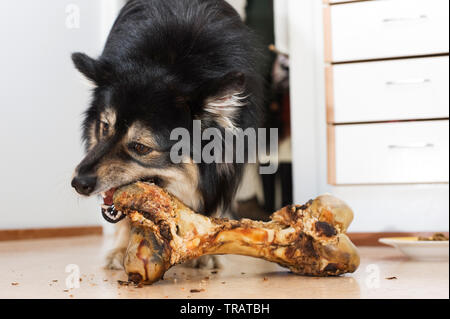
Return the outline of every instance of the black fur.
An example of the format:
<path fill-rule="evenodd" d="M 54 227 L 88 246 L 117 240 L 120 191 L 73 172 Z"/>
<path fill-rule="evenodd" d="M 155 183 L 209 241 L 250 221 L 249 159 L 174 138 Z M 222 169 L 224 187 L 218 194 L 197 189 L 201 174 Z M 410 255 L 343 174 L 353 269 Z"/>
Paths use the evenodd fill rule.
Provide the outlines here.
<path fill-rule="evenodd" d="M 117 111 L 116 140 L 137 119 L 144 122 L 155 134 L 161 151 L 167 152 L 175 142 L 169 139 L 171 129 L 182 127 L 192 130 L 192 120 L 203 119 L 204 128 L 215 127 L 224 130 L 219 124 L 208 119 L 204 111 L 205 99 L 220 95 L 228 90 L 243 90 L 247 105 L 243 107 L 236 119 L 236 126 L 244 129 L 259 126 L 261 117 L 260 106 L 262 102 L 262 80 L 257 69 L 262 52 L 252 32 L 247 28 L 233 8 L 223 0 L 131 0 L 123 8 L 112 29 L 102 55 L 97 60 L 80 53 L 72 54 L 76 68 L 96 84 L 91 107 L 87 110 L 84 123 L 84 140 L 89 141 L 91 123 L 98 121 L 98 114 L 108 105 Z M 243 164 L 233 164 L 225 170 L 217 166 L 226 164 L 198 164 L 200 177 L 199 189 L 204 204 L 200 211 L 215 212 L 218 208 L 227 209 L 232 201 L 240 181 Z M 94 172 L 96 163 L 103 156 L 107 156 L 112 144 L 90 152 L 79 168 L 87 174 Z M 154 164 L 159 166 L 172 165 L 166 158 Z M 125 154 L 121 154 L 123 160 L 132 160 Z"/>

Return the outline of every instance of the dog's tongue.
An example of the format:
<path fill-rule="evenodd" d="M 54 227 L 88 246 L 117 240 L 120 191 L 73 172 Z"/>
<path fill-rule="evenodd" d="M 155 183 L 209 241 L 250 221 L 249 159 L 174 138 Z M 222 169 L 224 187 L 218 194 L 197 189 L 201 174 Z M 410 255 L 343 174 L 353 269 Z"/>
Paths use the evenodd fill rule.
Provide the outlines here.
<path fill-rule="evenodd" d="M 104 204 L 110 206 L 114 205 L 113 204 L 113 198 L 114 194 L 117 189 L 115 188 L 113 188 L 111 189 L 105 193 L 106 197 L 104 199 Z"/>

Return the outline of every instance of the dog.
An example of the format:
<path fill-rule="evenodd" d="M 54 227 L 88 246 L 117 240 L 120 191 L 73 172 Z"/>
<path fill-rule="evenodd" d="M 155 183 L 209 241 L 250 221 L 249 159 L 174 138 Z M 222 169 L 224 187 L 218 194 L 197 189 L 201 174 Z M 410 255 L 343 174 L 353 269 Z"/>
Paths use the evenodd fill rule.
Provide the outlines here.
<path fill-rule="evenodd" d="M 194 149 L 182 163 L 176 164 L 170 159 L 170 150 L 176 142 L 170 139 L 171 132 L 178 127 L 192 132 L 194 120 L 201 120 L 201 129 L 216 128 L 222 132 L 236 128 L 256 128 L 261 124 L 264 84 L 258 68 L 259 61 L 264 58 L 256 37 L 245 25 L 236 11 L 225 0 L 130 0 L 125 4 L 113 26 L 101 56 L 95 59 L 81 53 L 73 53 L 72 58 L 75 68 L 94 84 L 91 105 L 85 113 L 83 125 L 83 138 L 86 148 L 86 156 L 76 168 L 71 185 L 83 196 L 103 195 L 105 205 L 103 211 L 112 219 L 117 212 L 110 210 L 114 189 L 138 181 L 149 181 L 163 187 L 197 212 L 210 216 L 224 215 L 231 210 L 234 197 L 242 175 L 244 163 L 200 163 L 193 160 Z M 121 269 L 131 227 L 125 219 L 118 224 L 116 246 L 107 257 L 107 267 L 111 269 Z M 195 265 L 204 267 L 207 260 L 200 260 Z"/>

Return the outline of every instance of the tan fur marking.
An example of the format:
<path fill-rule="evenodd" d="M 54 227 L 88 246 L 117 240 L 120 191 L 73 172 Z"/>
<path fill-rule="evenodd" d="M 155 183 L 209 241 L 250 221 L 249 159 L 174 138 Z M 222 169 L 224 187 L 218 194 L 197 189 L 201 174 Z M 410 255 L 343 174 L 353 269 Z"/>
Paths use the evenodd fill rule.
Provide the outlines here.
<path fill-rule="evenodd" d="M 237 92 L 221 97 L 217 97 L 211 98 L 206 101 L 205 110 L 218 124 L 225 128 L 231 129 L 235 128 L 235 119 L 238 114 L 240 108 L 247 104 L 243 101 L 248 97 L 244 96 L 243 97 L 241 92 Z"/>
<path fill-rule="evenodd" d="M 88 151 L 92 150 L 92 149 L 98 142 L 97 138 L 96 137 L 96 124 L 94 121 L 89 128 L 89 134 L 88 147 Z"/>
<path fill-rule="evenodd" d="M 111 108 L 106 108 L 100 115 L 100 119 L 101 121 L 109 124 L 111 126 L 109 127 L 114 127 L 116 123 L 117 119 L 117 115 L 115 111 Z"/>
<path fill-rule="evenodd" d="M 106 108 L 100 115 L 100 134 L 101 138 L 104 138 L 108 136 L 112 136 L 115 132 L 115 125 L 117 120 L 117 116 L 115 111 L 111 108 Z M 105 136 L 104 134 L 105 122 L 108 126 L 107 134 Z"/>
<path fill-rule="evenodd" d="M 129 142 L 134 141 L 150 147 L 156 148 L 158 146 L 154 138 L 152 133 L 146 126 L 139 122 L 136 122 L 132 124 L 127 133 L 126 138 Z"/>
<path fill-rule="evenodd" d="M 175 169 L 171 169 L 167 171 L 173 176 L 173 179 L 179 182 L 173 182 L 168 184 L 166 188 L 168 191 L 176 196 L 181 200 L 188 206 L 192 208 L 199 209 L 203 204 L 201 201 L 201 195 L 198 189 L 199 177 L 198 166 L 191 162 L 186 164 L 180 164 L 184 166 L 183 170 Z"/>

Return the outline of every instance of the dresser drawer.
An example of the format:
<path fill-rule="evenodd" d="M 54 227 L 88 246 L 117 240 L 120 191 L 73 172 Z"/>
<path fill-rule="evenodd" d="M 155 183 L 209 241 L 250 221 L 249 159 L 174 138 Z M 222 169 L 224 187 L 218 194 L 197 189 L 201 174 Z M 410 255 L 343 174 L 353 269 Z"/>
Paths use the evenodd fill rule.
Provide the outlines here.
<path fill-rule="evenodd" d="M 443 57 L 411 59 L 377 62 L 336 65 L 332 67 L 332 80 L 329 85 L 332 85 L 332 98 L 328 106 L 335 117 L 328 120 L 337 123 L 416 119 L 443 118 L 449 117 L 449 56 Z"/>
<path fill-rule="evenodd" d="M 336 184 L 379 184 L 402 183 L 433 183 L 449 181 L 449 121 L 430 121 L 428 122 L 414 122 L 358 125 L 344 125 L 335 127 L 335 168 Z"/>
<path fill-rule="evenodd" d="M 449 0 L 380 0 L 375 1 L 360 2 L 331 6 L 331 11 L 329 16 L 331 20 L 327 25 L 331 34 L 331 58 L 333 62 L 419 55 L 449 52 Z"/>
<path fill-rule="evenodd" d="M 329 4 L 336 4 L 347 3 L 359 1 L 360 0 L 324 0 L 324 3 Z"/>

